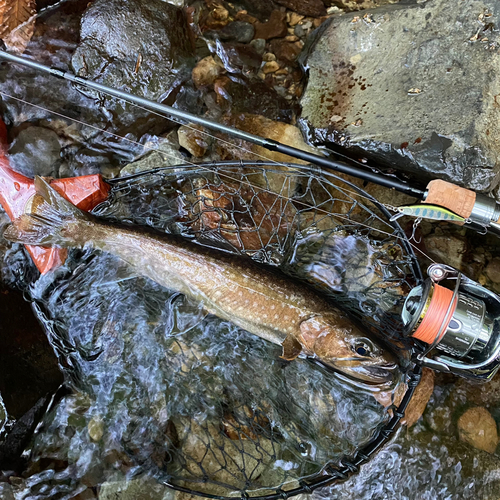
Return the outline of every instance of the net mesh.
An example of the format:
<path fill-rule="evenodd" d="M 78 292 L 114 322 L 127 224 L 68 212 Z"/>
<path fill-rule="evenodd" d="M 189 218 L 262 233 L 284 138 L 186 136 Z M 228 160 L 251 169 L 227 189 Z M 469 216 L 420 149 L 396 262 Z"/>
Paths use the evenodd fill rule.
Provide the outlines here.
<path fill-rule="evenodd" d="M 38 435 L 32 451 L 33 471 L 39 471 L 49 458 L 55 461 L 58 474 L 34 473 L 30 478 L 30 498 L 62 498 L 99 473 L 104 479 L 118 473 L 128 478 L 144 472 L 160 482 L 202 495 L 255 497 L 296 488 L 303 479 L 320 476 L 325 466 L 358 449 L 388 418 L 388 413 L 369 392 L 346 382 L 324 367 L 301 358 L 289 363 L 280 359 L 281 349 L 214 316 L 206 316 L 201 306 L 142 277 L 131 275 L 127 266 L 111 255 L 73 252 L 65 267 L 54 276 L 44 276 L 31 285 L 31 294 L 41 306 L 37 312 L 47 328 L 52 343 L 75 392 L 58 405 Z M 160 230 L 181 234 L 199 243 L 247 256 L 301 278 L 328 294 L 371 329 L 399 339 L 399 322 L 396 318 L 405 290 L 417 281 L 414 256 L 399 226 L 388 222 L 383 207 L 345 180 L 299 165 L 283 168 L 255 165 L 207 165 L 166 168 L 112 181 L 111 197 L 94 212 L 108 219 L 152 226 Z"/>

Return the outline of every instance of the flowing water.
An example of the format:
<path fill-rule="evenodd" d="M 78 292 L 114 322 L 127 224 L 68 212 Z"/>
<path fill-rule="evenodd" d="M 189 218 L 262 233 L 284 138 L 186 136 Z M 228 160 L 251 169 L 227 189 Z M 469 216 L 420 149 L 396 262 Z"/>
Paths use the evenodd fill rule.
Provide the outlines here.
<path fill-rule="evenodd" d="M 107 254 L 72 250 L 65 265 L 41 278 L 21 247 L 0 240 L 2 286 L 22 291 L 33 304 L 35 314 L 41 322 L 65 379 L 65 390 L 56 392 L 28 446 L 23 469 L 0 477 L 0 495 L 17 499 L 110 498 L 171 498 L 184 496 L 162 485 L 168 482 L 219 495 L 242 490 L 264 493 L 282 485 L 297 486 L 297 479 L 319 472 L 326 463 L 356 450 L 389 415 L 369 392 L 302 358 L 289 364 L 279 359 L 281 349 L 203 311 L 202 307 L 134 273 L 124 263 Z M 196 168 L 189 173 L 174 169 L 143 182 L 114 183 L 114 196 L 96 212 L 110 219 L 144 224 L 197 239 L 202 243 L 248 254 L 258 261 L 280 266 L 285 272 L 305 280 L 334 297 L 370 327 L 398 335 L 394 318 L 402 297 L 415 280 L 405 247 L 382 232 L 389 227 L 375 205 L 352 194 L 352 188 L 337 181 L 345 190 L 317 185 L 305 173 L 286 174 L 278 168 L 264 175 L 260 166 L 247 175 L 240 169 L 226 170 L 226 177 Z M 405 429 L 356 476 L 342 485 L 316 492 L 314 496 L 333 499 L 358 498 L 495 498 L 500 463 L 495 457 L 458 442 L 453 425 L 473 389 L 452 379 L 441 378 L 423 420 L 409 430 Z M 165 121 L 161 137 L 114 124 L 94 101 L 66 83 L 12 66 L 0 67 L 0 91 L 42 107 L 38 109 L 4 96 L 3 109 L 11 138 L 19 138 L 20 131 L 40 126 L 57 134 L 60 150 L 51 175 L 68 176 L 100 172 L 115 178 L 125 164 L 146 151 L 145 144 L 161 144 L 173 126 Z M 43 62 L 67 69 L 78 42 L 80 18 L 89 2 L 67 1 L 41 15 L 26 53 Z M 209 102 L 213 113 L 217 104 L 192 88 L 180 93 L 178 103 L 196 111 Z M 0 440 L 15 425 L 0 397 Z M 13 166 L 36 173 L 37 163 L 27 155 L 13 155 Z M 294 196 L 296 201 L 277 206 L 272 194 L 279 180 L 284 200 Z M 127 142 L 86 125 L 129 133 Z M 492 397 L 487 402 L 496 419 L 500 402 Z M 80 124 L 50 113 L 45 107 L 78 119 Z M 235 68 L 241 81 L 246 70 Z M 267 188 L 256 196 L 255 185 Z M 338 218 L 325 217 L 325 213 L 336 213 Z M 8 222 L 4 213 L 0 228 Z M 481 240 L 486 249 L 492 242 Z"/>

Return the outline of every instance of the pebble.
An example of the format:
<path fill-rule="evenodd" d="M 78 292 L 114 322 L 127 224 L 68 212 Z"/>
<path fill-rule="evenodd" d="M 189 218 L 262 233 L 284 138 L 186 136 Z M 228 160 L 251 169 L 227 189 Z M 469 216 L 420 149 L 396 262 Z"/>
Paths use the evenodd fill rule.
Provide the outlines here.
<path fill-rule="evenodd" d="M 489 412 L 483 407 L 476 407 L 468 409 L 459 419 L 458 423 L 459 439 L 478 449 L 485 451 L 489 453 L 494 453 L 498 444 L 498 440 L 497 424 Z"/>
<path fill-rule="evenodd" d="M 289 62 L 293 62 L 296 60 L 302 49 L 302 45 L 301 42 L 288 42 L 283 39 L 276 39 L 271 41 L 270 48 L 275 55 L 278 60 Z"/>
<path fill-rule="evenodd" d="M 276 61 L 276 55 L 272 53 L 268 52 L 263 55 L 263 61 L 268 62 L 272 61 Z"/>
<path fill-rule="evenodd" d="M 248 22 L 242 21 L 234 21 L 229 23 L 225 26 L 219 31 L 219 35 L 221 40 L 230 41 L 236 41 L 242 43 L 248 43 L 254 38 L 255 30 L 252 24 Z"/>
<path fill-rule="evenodd" d="M 104 422 L 100 416 L 94 416 L 88 424 L 88 432 L 90 437 L 93 441 L 97 442 L 101 440 L 104 434 Z"/>
<path fill-rule="evenodd" d="M 265 51 L 266 44 L 266 40 L 265 40 L 261 38 L 256 38 L 250 42 L 250 44 L 257 53 L 262 55 Z"/>
<path fill-rule="evenodd" d="M 280 68 L 279 64 L 275 61 L 269 61 L 271 62 L 267 62 L 263 67 L 262 70 L 264 74 L 274 73 L 275 72 Z"/>
<path fill-rule="evenodd" d="M 302 38 L 303 38 L 306 36 L 306 32 L 301 24 L 297 24 L 294 29 L 294 33 L 297 37 Z"/>
<path fill-rule="evenodd" d="M 305 16 L 299 14 L 295 12 L 290 12 L 288 22 L 290 26 L 294 26 L 298 24 L 301 20 L 303 20 Z"/>
<path fill-rule="evenodd" d="M 192 80 L 197 88 L 212 85 L 216 79 L 224 69 L 222 64 L 212 56 L 208 56 L 200 60 L 197 64 L 192 71 Z"/>
<path fill-rule="evenodd" d="M 266 40 L 287 36 L 288 32 L 286 20 L 286 13 L 282 12 L 278 10 L 273 10 L 270 16 L 268 21 L 264 23 L 259 22 L 255 23 L 255 38 L 262 38 Z"/>

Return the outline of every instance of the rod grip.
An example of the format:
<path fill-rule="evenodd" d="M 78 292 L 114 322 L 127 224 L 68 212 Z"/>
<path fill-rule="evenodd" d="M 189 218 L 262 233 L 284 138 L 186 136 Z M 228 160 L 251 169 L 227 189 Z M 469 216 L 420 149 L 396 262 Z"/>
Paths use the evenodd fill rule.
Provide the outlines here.
<path fill-rule="evenodd" d="M 438 180 L 432 180 L 427 186 L 428 193 L 423 203 L 431 204 L 441 206 L 465 218 L 469 218 L 476 202 L 476 192 L 460 187 L 445 181 L 437 179 Z"/>

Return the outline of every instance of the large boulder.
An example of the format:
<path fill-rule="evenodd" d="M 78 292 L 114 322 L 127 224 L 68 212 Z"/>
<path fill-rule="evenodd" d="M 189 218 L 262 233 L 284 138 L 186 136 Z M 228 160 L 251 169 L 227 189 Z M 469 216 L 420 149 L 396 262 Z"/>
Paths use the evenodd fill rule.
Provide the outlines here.
<path fill-rule="evenodd" d="M 89 7 L 82 18 L 81 25 L 81 41 L 72 58 L 73 69 L 80 76 L 154 100 L 163 100 L 175 95 L 183 81 L 189 79 L 194 62 L 192 45 L 189 35 L 189 30 L 183 11 L 178 7 L 160 0 L 96 0 Z M 135 107 L 128 106 L 116 99 L 107 99 L 103 103 L 105 108 L 111 112 L 114 124 L 118 120 L 123 126 L 137 125 L 138 117 L 144 116 L 145 112 Z"/>
<path fill-rule="evenodd" d="M 388 5 L 359 14 L 354 13 L 332 18 L 318 30 L 306 54 L 305 64 L 309 72 L 309 81 L 302 99 L 303 112 L 301 126 L 313 144 L 331 147 L 346 146 L 357 156 L 362 155 L 380 164 L 420 174 L 421 181 L 437 176 L 478 190 L 489 190 L 496 186 L 497 162 L 500 151 L 499 111 L 500 81 L 499 75 L 500 59 L 499 44 L 495 30 L 500 18 L 500 4 L 493 0 L 468 0 L 460 3 L 460 8 L 450 8 L 450 2 L 443 0 L 429 0 L 422 2 Z"/>

